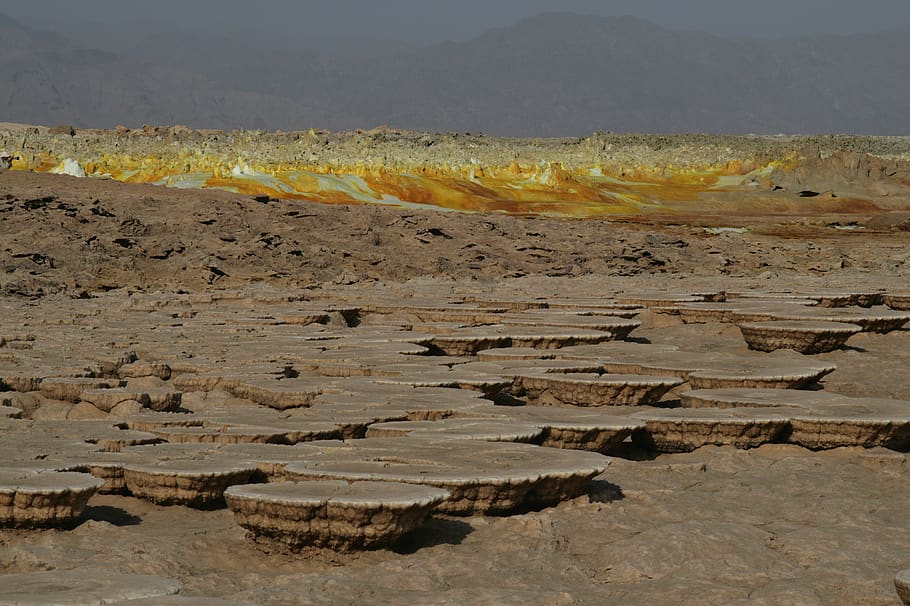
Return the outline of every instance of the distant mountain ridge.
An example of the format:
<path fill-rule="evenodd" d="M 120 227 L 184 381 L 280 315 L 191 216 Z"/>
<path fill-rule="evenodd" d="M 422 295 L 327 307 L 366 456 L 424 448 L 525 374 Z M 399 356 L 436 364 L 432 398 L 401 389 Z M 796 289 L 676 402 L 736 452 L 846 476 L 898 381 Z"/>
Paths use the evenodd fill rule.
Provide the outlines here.
<path fill-rule="evenodd" d="M 139 38 L 129 51 L 94 51 L 58 35 L 34 31 L 0 14 L 0 44 L 4 50 L 0 71 L 0 121 L 103 127 L 149 124 L 183 124 L 199 128 L 293 130 L 312 128 L 349 129 L 385 125 L 416 130 L 485 132 L 494 135 L 537 136 L 583 135 L 597 130 L 630 132 L 819 133 L 910 134 L 910 31 L 850 36 L 818 35 L 767 41 L 670 30 L 636 18 L 597 17 L 553 13 L 527 19 L 513 26 L 490 31 L 470 41 L 417 48 L 402 45 L 352 41 L 333 46 L 286 36 L 226 36 L 167 32 Z"/>

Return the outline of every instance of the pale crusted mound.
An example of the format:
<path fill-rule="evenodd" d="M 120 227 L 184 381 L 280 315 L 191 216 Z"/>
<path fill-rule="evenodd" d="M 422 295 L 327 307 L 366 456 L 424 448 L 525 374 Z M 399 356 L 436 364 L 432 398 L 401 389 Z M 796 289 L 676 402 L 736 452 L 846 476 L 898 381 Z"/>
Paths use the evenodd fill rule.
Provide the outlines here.
<path fill-rule="evenodd" d="M 646 425 L 646 430 L 636 435 L 636 439 L 661 452 L 689 452 L 708 445 L 731 446 L 742 449 L 755 448 L 767 443 L 781 441 L 790 428 L 790 410 L 773 408 L 732 408 L 712 410 L 714 409 L 683 409 L 637 413 L 636 417 L 644 421 Z"/>
<path fill-rule="evenodd" d="M 80 518 L 90 497 L 103 485 L 103 481 L 82 473 L 52 472 L 24 473 L 20 472 L 0 471 L 0 526 L 22 527 L 55 526 L 67 524 Z"/>
<path fill-rule="evenodd" d="M 890 308 L 895 310 L 904 311 L 910 310 L 910 293 L 898 293 L 888 293 L 884 295 L 883 300 L 884 304 Z"/>
<path fill-rule="evenodd" d="M 479 351 L 476 356 L 478 360 L 485 361 L 495 361 L 538 360 L 552 359 L 556 357 L 556 352 L 548 350 L 543 350 L 527 347 L 508 347 Z"/>
<path fill-rule="evenodd" d="M 318 404 L 313 404 L 316 411 L 326 409 L 337 410 L 339 414 L 351 414 L 339 405 L 349 404 L 368 405 L 364 412 L 377 413 L 389 417 L 405 418 L 412 421 L 425 420 L 436 420 L 461 415 L 470 415 L 472 410 L 489 404 L 481 392 L 470 390 L 447 388 L 418 388 L 392 389 L 384 394 L 379 394 L 379 385 L 372 383 L 356 388 L 355 393 L 341 394 L 328 394 L 319 398 Z"/>
<path fill-rule="evenodd" d="M 489 416 L 495 418 L 508 419 L 510 423 L 531 423 L 544 429 L 540 445 L 546 447 L 585 450 L 607 454 L 617 447 L 636 430 L 644 429 L 644 422 L 627 416 L 617 416 L 600 409 L 569 407 L 541 406 L 489 406 L 475 409 L 469 414 Z"/>
<path fill-rule="evenodd" d="M 843 346 L 850 337 L 862 330 L 858 325 L 832 322 L 790 321 L 744 323 L 739 326 L 743 337 L 750 349 L 767 352 L 783 349 L 791 349 L 803 354 L 813 354 L 830 352 Z"/>
<path fill-rule="evenodd" d="M 565 328 L 535 324 L 533 329 L 529 326 L 492 326 L 454 331 L 450 333 L 415 339 L 414 343 L 427 346 L 435 353 L 453 356 L 472 356 L 483 350 L 512 347 L 531 348 L 549 350 L 581 344 L 595 344 L 613 340 L 617 338 L 612 332 L 579 328 Z M 623 322 L 622 326 L 617 329 L 621 332 L 630 331 L 638 325 Z"/>
<path fill-rule="evenodd" d="M 381 439 L 377 438 L 339 443 L 313 443 L 322 450 L 322 456 L 287 465 L 288 478 L 296 480 L 335 479 L 350 481 L 379 480 L 436 486 L 449 491 L 452 496 L 438 507 L 441 511 L 454 514 L 506 514 L 522 509 L 553 505 L 582 493 L 591 479 L 606 470 L 610 459 L 595 453 L 547 448 L 517 443 L 489 442 L 470 440 L 435 440 L 412 438 Z"/>
<path fill-rule="evenodd" d="M 754 299 L 808 301 L 819 307 L 834 308 L 857 306 L 866 308 L 883 304 L 885 293 L 877 289 L 866 289 L 856 290 L 845 288 L 822 288 L 820 289 L 799 289 L 791 290 L 787 289 L 779 290 L 775 289 L 761 290 L 733 290 L 727 292 L 727 300 Z"/>
<path fill-rule="evenodd" d="M 244 444 L 249 443 L 274 444 L 291 444 L 297 442 L 289 436 L 295 431 L 289 427 L 268 427 L 240 424 L 233 424 L 224 426 L 190 427 L 169 427 L 151 430 L 155 435 L 170 443 Z M 334 435 L 321 435 L 319 439 L 331 439 L 340 436 L 340 431 L 335 428 Z"/>
<path fill-rule="evenodd" d="M 804 309 L 788 313 L 776 313 L 774 319 L 782 320 L 801 320 L 858 324 L 864 332 L 871 332 L 884 334 L 902 328 L 910 319 L 910 314 L 904 311 L 896 311 L 885 308 L 874 308 L 866 309 L 848 308 L 820 309 L 808 307 Z"/>
<path fill-rule="evenodd" d="M 648 292 L 626 293 L 616 297 L 617 301 L 622 304 L 637 306 L 648 308 L 675 306 L 681 304 L 719 300 L 723 301 L 724 298 L 723 293 L 719 292 L 707 295 L 679 293 L 673 293 L 665 291 L 652 291 Z"/>
<path fill-rule="evenodd" d="M 185 505 L 195 507 L 211 507 L 219 504 L 226 488 L 233 485 L 246 483 L 257 469 L 255 465 L 244 463 L 236 463 L 215 459 L 203 459 L 199 460 L 180 460 L 164 461 L 152 464 L 127 463 L 123 469 L 124 480 L 127 487 L 133 495 L 163 505 Z"/>
<path fill-rule="evenodd" d="M 640 406 L 654 404 L 671 389 L 683 384 L 682 380 L 672 377 L 617 374 L 594 374 L 547 372 L 519 374 L 518 383 L 531 399 L 538 399 L 545 393 L 563 403 L 583 407 L 622 406 L 627 405 Z"/>
<path fill-rule="evenodd" d="M 758 369 L 697 371 L 691 374 L 688 378 L 689 386 L 693 389 L 760 388 L 796 389 L 816 382 L 826 375 L 836 370 L 836 366 L 830 365 L 807 365 L 801 366 L 789 365 L 777 367 L 766 367 Z"/>
<path fill-rule="evenodd" d="M 428 438 L 446 438 L 480 440 L 495 442 L 512 442 L 537 443 L 542 439 L 544 428 L 536 424 L 490 419 L 449 419 L 436 421 L 412 421 L 377 423 L 370 426 L 366 434 L 368 438 L 389 438 L 410 436 Z"/>
<path fill-rule="evenodd" d="M 379 385 L 425 388 L 454 388 L 474 390 L 492 396 L 511 386 L 513 379 L 492 374 L 480 372 L 464 371 L 456 367 L 451 370 L 414 366 L 409 368 L 400 366 L 398 370 L 405 371 L 397 376 L 385 376 L 373 378 L 373 382 Z"/>
<path fill-rule="evenodd" d="M 225 498 L 238 523 L 249 531 L 254 538 L 276 541 L 293 548 L 308 546 L 325 547 L 341 551 L 376 548 L 389 545 L 421 524 L 431 510 L 450 496 L 446 490 L 426 486 L 389 482 L 308 481 L 299 483 L 287 482 L 270 484 L 234 486 L 226 490 Z"/>
<path fill-rule="evenodd" d="M 321 394 L 321 383 L 314 381 L 297 380 L 273 381 L 262 379 L 252 379 L 248 380 L 238 380 L 226 386 L 227 391 L 233 395 L 251 400 L 258 404 L 279 410 L 310 406 L 314 398 Z"/>
<path fill-rule="evenodd" d="M 814 450 L 830 449 L 845 446 L 858 446 L 866 448 L 882 447 L 902 451 L 910 450 L 910 401 L 857 398 L 845 398 L 841 401 L 814 404 L 793 415 L 790 422 L 792 429 L 787 441 Z"/>
<path fill-rule="evenodd" d="M 902 601 L 904 605 L 910 605 L 910 569 L 898 572 L 894 579 L 894 583 L 899 597 Z"/>
<path fill-rule="evenodd" d="M 156 599 L 177 594 L 182 587 L 178 581 L 148 575 L 120 574 L 108 569 L 90 569 L 56 570 L 17 574 L 0 574 L 0 606 L 95 606 L 99 604 L 118 604 L 122 602 L 133 604 L 133 600 Z"/>
<path fill-rule="evenodd" d="M 50 399 L 62 400 L 77 403 L 82 399 L 82 395 L 84 391 L 94 389 L 103 389 L 115 387 L 119 385 L 119 381 L 104 379 L 91 378 L 56 377 L 52 378 L 45 378 L 41 383 L 40 388 L 41 394 Z"/>
<path fill-rule="evenodd" d="M 770 414 L 788 416 L 789 428 L 785 435 L 786 441 L 813 450 L 820 450 L 853 446 L 868 448 L 883 447 L 900 451 L 910 450 L 910 401 L 870 398 L 853 398 L 831 393 L 795 390 L 753 389 L 720 389 L 685 392 L 680 397 L 685 410 L 700 411 L 708 415 L 725 410 L 737 411 L 742 407 L 764 409 Z M 682 411 L 673 411 L 673 414 L 687 414 Z"/>
<path fill-rule="evenodd" d="M 576 313 L 557 311 L 535 311 L 528 312 L 505 314 L 497 318 L 498 322 L 507 326 L 515 326 L 554 327 L 603 331 L 611 333 L 616 340 L 623 340 L 634 330 L 642 325 L 640 321 L 604 315 L 581 315 Z"/>
<path fill-rule="evenodd" d="M 724 408 L 747 407 L 751 408 L 762 407 L 803 407 L 818 403 L 844 400 L 844 396 L 823 391 L 763 388 L 723 388 L 718 389 L 691 390 L 680 394 L 681 405 L 686 408 Z"/>

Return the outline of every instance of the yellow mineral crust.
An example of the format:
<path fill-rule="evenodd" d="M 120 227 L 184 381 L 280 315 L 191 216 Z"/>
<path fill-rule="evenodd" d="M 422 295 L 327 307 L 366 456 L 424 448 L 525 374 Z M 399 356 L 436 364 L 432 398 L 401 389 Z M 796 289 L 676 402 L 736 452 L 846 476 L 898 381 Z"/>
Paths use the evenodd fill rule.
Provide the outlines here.
<path fill-rule="evenodd" d="M 585 138 L 526 139 L 489 137 L 464 133 L 419 133 L 382 128 L 373 131 L 329 132 L 190 131 L 183 128 L 149 127 L 111 131 L 85 129 L 62 135 L 41 127 L 0 130 L 0 150 L 14 157 L 13 168 L 181 188 L 216 188 L 244 194 L 308 200 L 328 204 L 382 204 L 462 211 L 583 218 L 602 217 L 630 220 L 703 221 L 710 217 L 824 216 L 902 210 L 910 196 L 910 138 L 815 136 L 623 135 L 598 133 Z"/>
<path fill-rule="evenodd" d="M 748 182 L 770 188 L 770 176 L 775 169 L 788 169 L 796 163 L 792 158 L 758 165 L 752 162 L 731 161 L 723 164 L 694 167 L 611 166 L 600 164 L 568 168 L 559 163 L 523 164 L 514 161 L 504 166 L 483 166 L 474 162 L 463 166 L 413 164 L 409 166 L 264 163 L 237 158 L 230 161 L 198 151 L 179 151 L 172 156 L 136 157 L 125 154 L 105 154 L 78 162 L 88 177 L 104 177 L 130 183 L 150 183 L 179 188 L 216 188 L 245 194 L 302 199 L 334 204 L 361 204 L 380 203 L 406 206 L 419 205 L 459 211 L 496 211 L 510 214 L 585 217 L 638 214 L 657 211 L 673 212 L 665 203 L 693 201 L 706 193 L 740 189 Z M 73 159 L 44 156 L 32 162 L 16 161 L 13 168 L 29 168 L 38 172 L 61 172 L 64 166 L 72 166 Z"/>

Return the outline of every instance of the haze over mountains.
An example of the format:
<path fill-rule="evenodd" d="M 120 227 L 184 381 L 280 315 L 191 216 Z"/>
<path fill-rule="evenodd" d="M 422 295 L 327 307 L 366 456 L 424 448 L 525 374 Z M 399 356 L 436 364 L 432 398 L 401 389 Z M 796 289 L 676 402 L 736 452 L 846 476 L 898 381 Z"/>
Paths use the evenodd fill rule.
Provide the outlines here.
<path fill-rule="evenodd" d="M 910 29 L 878 34 L 807 36 L 774 40 L 730 37 L 665 29 L 639 19 L 547 13 L 469 40 L 422 47 L 378 41 L 301 38 L 288 34 L 151 30 L 121 31 L 119 36 L 45 32 L 0 15 L 0 121 L 99 127 L 182 124 L 198 128 L 293 130 L 371 128 L 381 124 L 416 130 L 482 132 L 494 135 L 537 136 L 583 135 L 598 130 L 621 132 L 823 133 L 910 134 Z"/>

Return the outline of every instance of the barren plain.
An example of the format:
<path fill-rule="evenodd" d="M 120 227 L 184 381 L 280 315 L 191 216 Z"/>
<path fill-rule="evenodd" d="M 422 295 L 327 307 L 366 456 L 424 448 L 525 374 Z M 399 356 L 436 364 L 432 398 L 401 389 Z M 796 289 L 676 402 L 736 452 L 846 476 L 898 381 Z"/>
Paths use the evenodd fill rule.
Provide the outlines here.
<path fill-rule="evenodd" d="M 474 135 L 400 132 L 215 133 L 163 127 L 109 132 L 3 125 L 0 148 L 16 158 L 0 180 L 0 604 L 190 603 L 293 604 L 900 604 L 894 576 L 910 566 L 910 399 L 906 369 L 910 360 L 910 140 L 904 138 L 636 136 L 599 134 L 580 140 L 504 140 Z"/>

